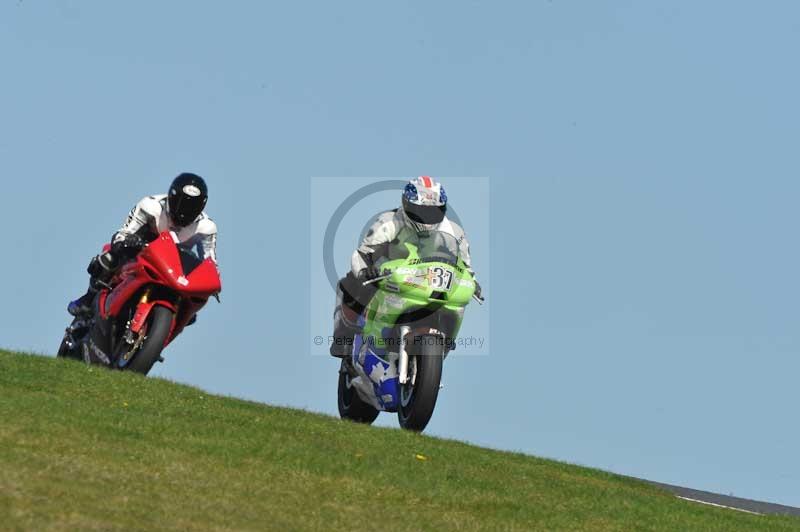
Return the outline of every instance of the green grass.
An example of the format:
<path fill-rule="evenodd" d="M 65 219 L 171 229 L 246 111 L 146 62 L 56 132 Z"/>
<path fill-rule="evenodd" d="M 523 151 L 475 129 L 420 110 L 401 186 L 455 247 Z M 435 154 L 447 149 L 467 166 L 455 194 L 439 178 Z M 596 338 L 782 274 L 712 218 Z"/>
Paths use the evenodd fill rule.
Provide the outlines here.
<path fill-rule="evenodd" d="M 0 351 L 0 529 L 5 530 L 421 530 L 800 530 L 800 520 L 784 517 L 761 517 L 682 501 L 649 485 L 605 472 L 393 430 L 365 427 L 305 412 L 213 396 L 195 388 L 59 360 Z"/>

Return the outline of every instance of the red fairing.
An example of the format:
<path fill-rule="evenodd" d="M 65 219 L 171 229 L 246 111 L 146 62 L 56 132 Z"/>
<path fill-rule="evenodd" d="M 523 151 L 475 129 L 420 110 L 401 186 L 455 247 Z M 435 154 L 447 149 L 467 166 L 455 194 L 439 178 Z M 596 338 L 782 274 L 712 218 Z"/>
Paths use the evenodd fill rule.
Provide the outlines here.
<path fill-rule="evenodd" d="M 124 265 L 118 275 L 119 282 L 107 296 L 100 308 L 101 312 L 101 317 L 106 318 L 112 316 L 117 316 L 128 301 L 132 297 L 146 285 L 154 280 L 148 276 L 141 264 L 137 261 Z"/>
<path fill-rule="evenodd" d="M 137 308 L 131 323 L 131 331 L 136 332 L 141 331 L 153 306 L 165 306 L 173 311 L 176 316 L 168 343 L 181 332 L 186 324 L 206 303 L 209 297 L 221 292 L 221 280 L 215 263 L 209 259 L 205 259 L 188 275 L 184 272 L 179 251 L 171 233 L 165 232 L 147 246 L 134 261 L 123 266 L 113 283 L 115 285 L 112 291 L 104 290 L 100 300 L 100 313 L 102 318 L 117 317 L 133 297 L 144 293 L 144 287 L 162 287 L 167 290 L 155 291 L 149 299 L 138 301 Z"/>
<path fill-rule="evenodd" d="M 140 253 L 138 260 L 146 266 L 150 266 L 158 275 L 160 281 L 177 292 L 194 297 L 209 297 L 221 290 L 221 282 L 217 268 L 212 260 L 206 259 L 193 271 L 188 276 L 184 275 L 178 250 L 169 232 L 163 233 Z"/>
<path fill-rule="evenodd" d="M 201 296 L 209 297 L 221 291 L 221 279 L 216 264 L 210 259 L 205 259 L 188 277 L 189 285 L 186 292 L 194 294 L 196 297 Z"/>

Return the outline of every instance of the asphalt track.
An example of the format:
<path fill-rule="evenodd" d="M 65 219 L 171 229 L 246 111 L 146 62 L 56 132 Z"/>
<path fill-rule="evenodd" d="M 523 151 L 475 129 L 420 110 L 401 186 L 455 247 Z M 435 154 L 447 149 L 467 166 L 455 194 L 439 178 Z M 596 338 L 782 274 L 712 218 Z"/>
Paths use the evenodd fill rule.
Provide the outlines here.
<path fill-rule="evenodd" d="M 668 491 L 680 498 L 700 504 L 706 504 L 741 511 L 758 514 L 769 515 L 788 515 L 800 517 L 800 508 L 793 507 L 724 495 L 698 490 L 680 487 L 651 481 L 646 481 L 652 484 Z"/>

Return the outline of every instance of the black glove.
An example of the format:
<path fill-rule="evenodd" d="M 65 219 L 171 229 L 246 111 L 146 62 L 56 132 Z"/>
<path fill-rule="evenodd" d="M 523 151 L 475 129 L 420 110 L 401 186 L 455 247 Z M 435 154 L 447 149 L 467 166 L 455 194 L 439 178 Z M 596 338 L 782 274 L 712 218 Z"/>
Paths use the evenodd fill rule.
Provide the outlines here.
<path fill-rule="evenodd" d="M 112 245 L 111 252 L 115 257 L 121 257 L 130 258 L 139 252 L 146 245 L 143 239 L 139 235 L 133 234 L 131 235 L 125 235 L 122 239 L 115 241 Z"/>
<path fill-rule="evenodd" d="M 483 300 L 482 293 L 482 289 L 480 285 L 476 280 L 475 283 L 475 289 L 474 294 L 478 299 Z"/>
<path fill-rule="evenodd" d="M 376 265 L 371 265 L 366 268 L 362 269 L 358 274 L 358 279 L 361 281 L 368 281 L 376 279 L 382 275 L 381 271 Z"/>

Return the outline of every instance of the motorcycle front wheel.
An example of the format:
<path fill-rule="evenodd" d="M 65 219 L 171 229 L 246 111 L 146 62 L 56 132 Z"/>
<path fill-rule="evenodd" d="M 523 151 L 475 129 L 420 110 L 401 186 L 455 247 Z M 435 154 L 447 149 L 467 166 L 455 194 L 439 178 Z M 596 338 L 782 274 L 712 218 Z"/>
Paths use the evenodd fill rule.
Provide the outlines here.
<path fill-rule="evenodd" d="M 410 371 L 409 382 L 401 386 L 400 393 L 400 404 L 398 410 L 398 418 L 401 427 L 408 430 L 419 432 L 423 431 L 432 417 L 438 396 L 440 386 L 444 355 L 444 345 L 439 336 L 431 335 L 425 335 L 420 338 L 421 342 L 420 353 L 413 356 L 409 362 Z"/>
<path fill-rule="evenodd" d="M 138 351 L 133 355 L 133 359 L 124 369 L 147 375 L 155 363 L 159 358 L 164 348 L 171 330 L 174 317 L 174 313 L 170 310 L 161 306 L 154 306 L 150 312 L 146 324 L 145 337 Z"/>

